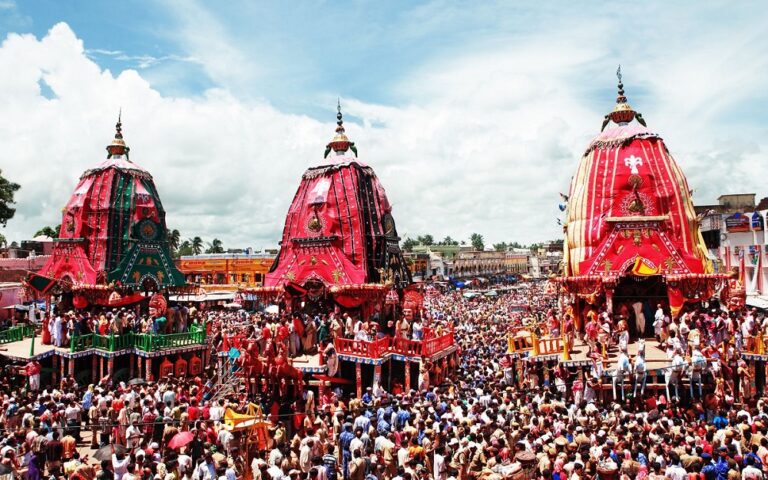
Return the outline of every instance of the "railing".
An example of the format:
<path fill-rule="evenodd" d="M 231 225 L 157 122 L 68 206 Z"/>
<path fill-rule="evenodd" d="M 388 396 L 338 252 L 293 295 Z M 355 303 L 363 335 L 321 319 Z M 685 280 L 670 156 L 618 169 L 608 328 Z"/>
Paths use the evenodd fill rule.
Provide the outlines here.
<path fill-rule="evenodd" d="M 538 355 L 547 355 L 558 354 L 562 353 L 563 348 L 562 343 L 561 337 L 546 337 L 537 339 L 538 343 Z"/>
<path fill-rule="evenodd" d="M 435 354 L 450 347 L 454 344 L 454 333 L 451 331 L 438 337 L 432 338 L 423 342 L 422 353 L 425 356 L 430 356 Z"/>
<path fill-rule="evenodd" d="M 34 327 L 27 325 L 17 325 L 19 326 L 11 327 L 0 332 L 0 344 L 4 344 L 22 340 L 26 338 L 34 336 Z"/>
<path fill-rule="evenodd" d="M 768 335 L 762 335 L 758 334 L 747 341 L 748 346 L 747 350 L 755 354 L 762 355 L 766 355 L 766 346 L 768 346 Z"/>
<path fill-rule="evenodd" d="M 148 352 L 157 351 L 170 348 L 174 348 L 205 343 L 205 335 L 204 331 L 191 332 L 168 334 L 163 335 L 145 334 L 136 335 L 135 347 L 140 350 Z"/>
<path fill-rule="evenodd" d="M 423 343 L 424 342 L 401 337 L 397 337 L 393 339 L 391 351 L 403 355 L 413 357 L 418 357 L 422 356 L 423 347 Z"/>
<path fill-rule="evenodd" d="M 517 352 L 524 352 L 532 350 L 532 344 L 530 334 L 521 336 L 516 332 L 512 332 L 508 334 L 508 353 Z"/>
<path fill-rule="evenodd" d="M 94 334 L 86 334 L 84 335 L 73 335 L 70 339 L 70 352 L 77 352 L 92 348 Z"/>
<path fill-rule="evenodd" d="M 455 341 L 453 332 L 449 332 L 438 337 L 422 341 L 399 337 L 392 338 L 387 336 L 373 341 L 365 341 L 342 338 L 335 338 L 334 343 L 337 353 L 368 358 L 379 358 L 388 353 L 395 353 L 410 357 L 431 356 L 454 345 Z"/>
<path fill-rule="evenodd" d="M 389 351 L 390 337 L 383 337 L 373 341 L 368 341 L 340 338 L 335 338 L 334 343 L 337 353 L 359 356 L 369 358 L 379 358 Z"/>
<path fill-rule="evenodd" d="M 70 343 L 70 352 L 77 352 L 89 349 L 94 349 L 113 352 L 131 348 L 135 348 L 147 352 L 159 351 L 164 349 L 180 347 L 205 343 L 206 336 L 204 326 L 200 328 L 194 328 L 189 332 L 160 335 L 150 334 L 136 334 L 132 332 L 128 332 L 121 335 L 107 335 L 89 334 L 72 336 Z"/>

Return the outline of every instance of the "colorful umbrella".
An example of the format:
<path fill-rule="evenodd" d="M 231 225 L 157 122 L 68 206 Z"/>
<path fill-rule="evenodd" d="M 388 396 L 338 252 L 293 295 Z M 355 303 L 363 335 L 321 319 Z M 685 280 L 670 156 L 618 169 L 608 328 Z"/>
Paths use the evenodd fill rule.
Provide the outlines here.
<path fill-rule="evenodd" d="M 190 431 L 185 431 L 177 434 L 172 438 L 168 444 L 169 449 L 177 449 L 185 446 L 191 442 L 194 438 L 194 433 Z"/>

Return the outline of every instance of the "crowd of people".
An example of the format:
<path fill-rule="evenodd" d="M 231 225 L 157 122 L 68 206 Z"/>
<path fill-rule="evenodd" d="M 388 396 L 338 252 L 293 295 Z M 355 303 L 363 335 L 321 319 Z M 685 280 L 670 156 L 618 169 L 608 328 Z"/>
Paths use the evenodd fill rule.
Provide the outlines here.
<path fill-rule="evenodd" d="M 3 373 L 0 419 L 0 465 L 31 480 L 51 477 L 84 480 L 386 480 L 461 480 L 488 479 L 585 480 L 589 479 L 758 480 L 768 475 L 768 403 L 758 395 L 736 395 L 731 384 L 747 371 L 739 367 L 737 353 L 767 322 L 757 312 L 695 309 L 673 320 L 662 304 L 652 323 L 659 342 L 649 339 L 647 348 L 662 348 L 673 356 L 708 349 L 718 353 L 720 370 L 706 378 L 704 395 L 669 398 L 665 391 L 651 388 L 618 400 L 593 394 L 610 373 L 602 355 L 626 348 L 625 324 L 637 324 L 635 308 L 613 315 L 601 309 L 585 310 L 577 320 L 569 308 L 558 309 L 556 298 L 535 282 L 499 295 L 467 298 L 458 291 L 427 291 L 422 320 L 402 322 L 332 314 L 303 317 L 235 312 L 190 313 L 190 322 L 210 322 L 216 346 L 230 333 L 246 330 L 261 352 L 270 347 L 295 355 L 326 348 L 335 336 L 368 340 L 384 333 L 418 339 L 426 329 L 453 329 L 460 353 L 449 374 L 427 379 L 408 391 L 377 384 L 358 399 L 350 389 L 327 388 L 321 397 L 307 387 L 288 399 L 236 389 L 223 396 L 214 395 L 216 370 L 213 362 L 200 378 L 162 378 L 150 383 L 113 382 L 109 377 L 94 385 L 77 385 L 72 377 L 34 390 Z M 508 335 L 523 328 L 540 329 L 539 334 L 571 333 L 592 347 L 593 368 L 567 368 L 508 355 Z M 257 442 L 226 427 L 226 412 L 246 412 L 253 403 L 266 414 Z M 129 313 L 102 315 L 113 329 L 153 328 Z M 102 323 L 102 316 L 62 315 L 62 319 L 92 329 Z M 190 432 L 180 448 L 175 440 Z"/>
<path fill-rule="evenodd" d="M 137 309 L 121 308 L 103 308 L 99 307 L 86 310 L 60 312 L 55 315 L 43 317 L 42 340 L 43 344 L 52 345 L 59 347 L 68 346 L 72 337 L 85 335 L 93 333 L 104 336 L 114 335 L 119 336 L 129 332 L 140 334 L 159 334 L 182 333 L 202 328 L 202 317 L 195 306 L 182 305 L 178 307 L 170 309 L 162 315 L 141 314 Z"/>

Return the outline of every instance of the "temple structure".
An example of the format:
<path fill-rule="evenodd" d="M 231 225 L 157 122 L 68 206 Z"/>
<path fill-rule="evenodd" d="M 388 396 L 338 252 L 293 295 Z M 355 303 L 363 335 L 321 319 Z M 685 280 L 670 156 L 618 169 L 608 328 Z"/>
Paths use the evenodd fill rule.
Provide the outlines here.
<path fill-rule="evenodd" d="M 394 324 L 402 316 L 411 319 L 419 315 L 423 298 L 419 288 L 411 284 L 410 272 L 404 262 L 391 206 L 384 189 L 372 168 L 358 160 L 356 146 L 346 135 L 341 111 L 339 106 L 335 136 L 326 146 L 324 163 L 306 170 L 287 214 L 279 251 L 262 288 L 243 289 L 240 293 L 280 299 L 285 310 L 295 313 L 315 314 L 345 311 L 351 315 L 377 321 L 377 331 L 371 331 L 369 340 L 334 337 L 334 344 L 323 346 L 316 369 L 313 362 L 293 361 L 293 366 L 306 374 L 312 373 L 321 395 L 328 382 L 343 384 L 354 376 L 357 395 L 361 397 L 363 386 L 384 385 L 389 389 L 409 391 L 412 384 L 429 375 L 438 383 L 451 365 L 455 366 L 457 348 L 452 330 L 436 332 L 425 325 L 423 338 L 418 340 L 396 335 Z"/>
<path fill-rule="evenodd" d="M 346 135 L 339 106 L 335 136 L 326 147 L 325 156 L 328 161 L 321 165 L 310 167 L 304 174 L 287 214 L 278 256 L 265 279 L 265 287 L 284 289 L 287 297 L 305 302 L 305 306 L 318 308 L 338 305 L 345 308 L 364 307 L 382 299 L 392 289 L 401 289 L 411 283 L 410 273 L 404 263 L 391 205 L 382 186 L 372 168 L 357 160 L 357 149 Z"/>
<path fill-rule="evenodd" d="M 173 263 L 167 239 L 165 212 L 152 178 L 148 171 L 129 160 L 129 148 L 123 139 L 121 122 L 119 118 L 114 139 L 107 149 L 107 159 L 83 173 L 75 190 L 63 209 L 60 237 L 56 239 L 52 256 L 39 272 L 30 275 L 26 284 L 34 296 L 46 296 L 50 306 L 52 297 L 58 297 L 58 313 L 103 305 L 109 308 L 145 302 L 151 315 L 176 315 L 178 310 L 168 307 L 163 293 L 170 291 L 177 293 L 191 289 Z M 141 333 L 126 331 L 119 335 L 112 332 L 69 333 L 67 342 L 57 347 L 44 340 L 49 323 L 45 319 L 42 334 L 35 335 L 34 327 L 27 325 L 14 327 L 13 336 L 6 332 L 6 339 L 13 337 L 0 354 L 4 361 L 18 362 L 39 361 L 44 368 L 45 379 L 54 383 L 65 376 L 74 377 L 79 384 L 95 383 L 107 374 L 117 381 L 128 381 L 138 376 L 149 380 L 172 375 L 179 377 L 200 375 L 210 353 L 206 324 L 193 324 L 184 332 Z"/>
<path fill-rule="evenodd" d="M 624 304 L 632 304 L 638 301 L 668 303 L 673 314 L 677 314 L 685 303 L 709 299 L 721 285 L 724 276 L 715 275 L 702 238 L 686 178 L 659 135 L 649 130 L 643 117 L 630 106 L 625 95 L 619 70 L 618 94 L 615 107 L 605 118 L 601 132 L 591 141 L 582 158 L 570 185 L 564 230 L 566 238 L 563 275 L 560 279 L 566 290 L 590 305 L 605 301 L 610 311 L 618 308 L 614 298 Z M 655 304 L 643 306 L 647 310 L 656 308 Z"/>
<path fill-rule="evenodd" d="M 60 237 L 56 239 L 52 256 L 40 271 L 29 279 L 29 284 L 40 293 L 45 293 L 56 283 L 64 289 L 81 292 L 80 298 L 92 303 L 104 303 L 112 292 L 160 291 L 169 287 L 179 287 L 185 284 L 184 277 L 174 265 L 168 245 L 164 210 L 152 177 L 149 172 L 130 160 L 128 147 L 123 138 L 121 120 L 117 121 L 115 138 L 107 148 L 107 160 L 84 172 L 70 199 L 63 209 Z"/>

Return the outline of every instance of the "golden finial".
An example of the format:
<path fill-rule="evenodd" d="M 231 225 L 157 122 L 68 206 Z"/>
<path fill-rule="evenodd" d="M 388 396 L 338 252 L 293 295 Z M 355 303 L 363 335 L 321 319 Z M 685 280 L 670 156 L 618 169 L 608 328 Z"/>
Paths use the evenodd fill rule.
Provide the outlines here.
<path fill-rule="evenodd" d="M 616 100 L 616 104 L 612 112 L 605 116 L 601 132 L 606 127 L 609 121 L 612 121 L 617 124 L 622 125 L 630 122 L 636 118 L 643 126 L 647 126 L 641 114 L 633 110 L 626 98 L 624 90 L 624 86 L 622 80 L 621 66 L 619 65 L 616 73 L 618 80 L 618 92 Z"/>
<path fill-rule="evenodd" d="M 120 108 L 117 122 L 115 126 L 116 130 L 115 136 L 111 144 L 106 147 L 108 154 L 108 158 L 117 155 L 125 155 L 127 159 L 130 149 L 125 143 L 122 133 L 121 108 Z"/>
<path fill-rule="evenodd" d="M 337 99 L 337 126 L 335 130 L 336 133 L 332 140 L 327 144 L 324 156 L 325 159 L 332 150 L 339 154 L 345 153 L 347 150 L 351 150 L 357 158 L 357 150 L 354 142 L 349 141 L 349 138 L 346 136 L 343 124 L 343 116 L 341 112 L 340 99 Z"/>

